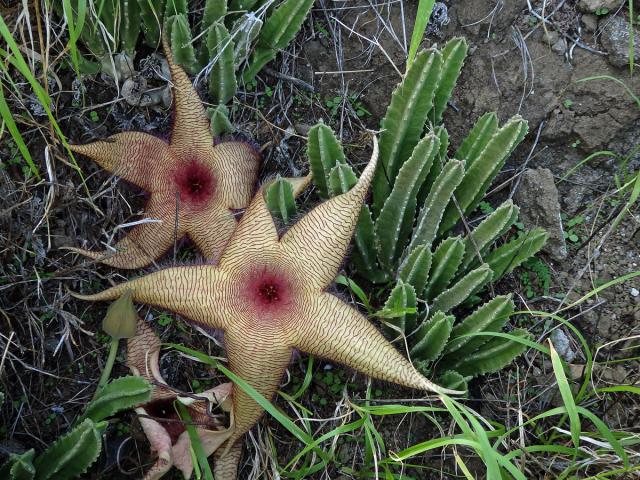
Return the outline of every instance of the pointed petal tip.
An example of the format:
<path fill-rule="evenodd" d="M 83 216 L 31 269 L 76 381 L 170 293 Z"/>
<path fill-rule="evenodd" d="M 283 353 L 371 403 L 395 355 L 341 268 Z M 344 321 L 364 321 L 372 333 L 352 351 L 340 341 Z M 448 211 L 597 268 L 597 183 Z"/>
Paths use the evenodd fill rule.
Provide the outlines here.
<path fill-rule="evenodd" d="M 428 391 L 435 393 L 439 395 L 461 395 L 467 392 L 463 391 L 455 390 L 444 388 L 429 380 L 420 374 L 418 373 L 422 379 L 421 384 L 419 388 Z"/>

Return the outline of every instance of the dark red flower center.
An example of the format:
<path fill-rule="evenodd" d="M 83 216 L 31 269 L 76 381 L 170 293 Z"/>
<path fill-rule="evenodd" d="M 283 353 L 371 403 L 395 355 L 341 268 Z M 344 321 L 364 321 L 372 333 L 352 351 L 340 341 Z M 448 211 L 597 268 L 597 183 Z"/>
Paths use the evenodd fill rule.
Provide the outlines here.
<path fill-rule="evenodd" d="M 184 423 L 179 417 L 173 404 L 174 400 L 172 399 L 161 399 L 148 403 L 145 407 L 148 415 L 160 423 L 167 432 L 171 440 L 171 444 L 174 445 L 180 436 L 186 429 Z"/>
<path fill-rule="evenodd" d="M 279 311 L 292 303 L 293 297 L 291 282 L 283 272 L 264 267 L 253 271 L 248 276 L 246 282 L 245 298 L 262 312 L 272 312 Z"/>
<path fill-rule="evenodd" d="M 189 163 L 175 172 L 175 180 L 180 196 L 180 200 L 191 204 L 200 205 L 205 203 L 212 197 L 215 187 L 215 180 L 209 169 L 194 159 Z"/>
<path fill-rule="evenodd" d="M 274 283 L 266 282 L 258 287 L 258 296 L 262 302 L 268 304 L 277 303 L 280 299 L 279 290 L 279 286 Z"/>

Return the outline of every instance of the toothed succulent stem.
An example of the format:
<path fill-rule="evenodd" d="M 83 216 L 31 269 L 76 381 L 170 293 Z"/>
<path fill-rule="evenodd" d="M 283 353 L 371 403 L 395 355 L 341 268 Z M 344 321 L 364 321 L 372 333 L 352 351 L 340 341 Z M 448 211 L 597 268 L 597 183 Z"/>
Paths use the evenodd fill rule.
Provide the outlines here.
<path fill-rule="evenodd" d="M 314 182 L 321 198 L 330 198 L 329 183 L 329 179 L 332 169 L 339 164 L 346 164 L 344 153 L 341 145 L 330 127 L 321 122 L 309 129 L 307 149 L 307 153 Z"/>
<path fill-rule="evenodd" d="M 462 69 L 468 50 L 468 45 L 465 38 L 455 38 L 446 43 L 442 51 L 442 70 L 439 83 L 434 96 L 433 108 L 429 118 L 435 125 L 439 124 L 446 109 L 448 101 Z"/>
<path fill-rule="evenodd" d="M 482 258 L 483 253 L 487 247 L 508 230 L 517 220 L 519 209 L 510 199 L 502 204 L 486 218 L 469 234 L 464 238 L 465 248 L 465 255 L 462 265 L 464 269 L 470 265 L 475 264 L 478 257 Z"/>
<path fill-rule="evenodd" d="M 135 52 L 135 48 L 140 31 L 141 13 L 137 0 L 121 0 L 120 9 L 121 7 L 120 18 L 120 28 L 119 32 L 120 40 L 120 47 L 122 51 L 133 57 Z"/>
<path fill-rule="evenodd" d="M 540 228 L 536 228 L 505 244 L 490 253 L 485 259 L 494 272 L 494 280 L 498 279 L 510 272 L 529 258 L 537 253 L 544 245 L 548 237 L 548 233 L 544 230 Z"/>
<path fill-rule="evenodd" d="M 303 22 L 311 8 L 315 0 L 285 0 L 274 10 L 264 24 L 256 46 L 248 66 L 242 75 L 242 80 L 246 83 L 252 80 L 263 67 L 269 62 L 274 59 L 279 50 L 284 49 L 293 39 L 301 27 Z"/>
<path fill-rule="evenodd" d="M 265 193 L 265 199 L 271 214 L 280 219 L 286 224 L 296 215 L 297 211 L 294 195 L 293 188 L 290 182 L 280 176 L 267 187 Z"/>
<path fill-rule="evenodd" d="M 493 180 L 501 170 L 508 156 L 523 139 L 528 129 L 526 121 L 519 116 L 515 116 L 496 132 L 476 158 L 468 158 L 466 172 L 455 192 L 457 205 L 452 201 L 448 206 L 444 214 L 440 227 L 439 233 L 443 234 L 452 228 L 460 218 L 460 208 L 464 214 L 468 214 L 476 208 Z"/>
<path fill-rule="evenodd" d="M 383 267 L 390 271 L 394 270 L 405 247 L 406 238 L 414 222 L 417 198 L 419 190 L 426 177 L 439 150 L 439 140 L 432 134 L 426 136 L 418 143 L 410 157 L 402 166 L 399 171 L 394 184 L 375 223 L 376 246 L 378 251 L 378 259 Z"/>
<path fill-rule="evenodd" d="M 445 347 L 453 326 L 454 321 L 454 317 L 441 312 L 437 312 L 428 320 L 423 322 L 415 334 L 415 345 L 410 349 L 411 356 L 423 360 L 433 361 L 439 356 Z"/>
<path fill-rule="evenodd" d="M 222 21 L 227 12 L 227 0 L 206 0 L 202 21 L 201 31 L 205 32 L 209 28 L 216 22 Z"/>
<path fill-rule="evenodd" d="M 345 163 L 339 163 L 333 167 L 329 173 L 328 180 L 328 191 L 330 196 L 333 197 L 347 192 L 356 184 L 357 178 L 351 167 Z"/>
<path fill-rule="evenodd" d="M 397 175 L 404 162 L 410 157 L 413 150 L 420 140 L 429 113 L 433 105 L 434 96 L 440 76 L 442 64 L 442 58 L 440 53 L 434 50 L 419 52 L 402 82 L 393 92 L 390 105 L 385 116 L 382 121 L 382 131 L 380 140 L 381 150 L 381 166 L 376 174 L 373 184 L 373 215 L 378 215 L 382 209 L 386 200 L 392 189 Z"/>
<path fill-rule="evenodd" d="M 38 480 L 47 480 L 51 478 L 62 479 L 72 479 L 84 473 L 97 459 L 101 450 L 101 431 L 104 427 L 87 418 L 69 433 L 61 437 L 42 453 L 34 462 L 35 469 L 38 473 Z"/>
<path fill-rule="evenodd" d="M 167 24 L 171 39 L 171 47 L 174 59 L 176 63 L 186 68 L 189 72 L 194 73 L 197 68 L 197 63 L 195 50 L 192 43 L 192 35 L 186 14 L 180 13 L 167 18 Z"/>
<path fill-rule="evenodd" d="M 433 298 L 442 292 L 449 284 L 454 277 L 462 260 L 464 253 L 464 245 L 459 236 L 454 238 L 448 238 L 443 241 L 434 252 L 433 257 L 431 270 L 425 291 L 425 298 L 429 299 Z"/>
<path fill-rule="evenodd" d="M 166 0 L 160 0 L 153 2 L 146 0 L 137 0 L 140 11 L 141 26 L 144 34 L 145 40 L 150 46 L 155 47 L 159 45 L 161 40 L 161 31 L 162 21 L 164 14 Z"/>
<path fill-rule="evenodd" d="M 229 111 L 226 105 L 218 105 L 216 108 L 207 108 L 207 114 L 210 120 L 210 128 L 212 136 L 215 138 L 235 132 L 235 128 L 229 119 Z"/>
<path fill-rule="evenodd" d="M 229 102 L 235 94 L 237 87 L 233 55 L 234 45 L 227 30 L 223 24 L 216 22 L 210 27 L 207 39 L 207 48 L 209 53 L 209 57 L 213 63 L 209 78 L 209 92 L 214 102 L 220 104 L 225 104 Z"/>
<path fill-rule="evenodd" d="M 464 174 L 464 168 L 462 162 L 455 160 L 450 160 L 446 164 L 436 179 L 430 191 L 418 216 L 417 222 L 409 246 L 410 250 L 418 245 L 426 245 L 430 246 L 435 240 L 440 222 L 444 213 L 445 208 L 456 188 L 460 183 Z"/>
<path fill-rule="evenodd" d="M 491 269 L 487 264 L 483 265 L 469 272 L 452 286 L 438 295 L 432 302 L 431 307 L 432 311 L 439 311 L 448 312 L 465 301 L 478 291 L 491 280 L 493 273 Z"/>
<path fill-rule="evenodd" d="M 263 23 L 252 11 L 243 15 L 233 23 L 232 34 L 235 46 L 233 56 L 236 70 L 247 60 L 251 52 L 252 47 L 261 30 Z"/>

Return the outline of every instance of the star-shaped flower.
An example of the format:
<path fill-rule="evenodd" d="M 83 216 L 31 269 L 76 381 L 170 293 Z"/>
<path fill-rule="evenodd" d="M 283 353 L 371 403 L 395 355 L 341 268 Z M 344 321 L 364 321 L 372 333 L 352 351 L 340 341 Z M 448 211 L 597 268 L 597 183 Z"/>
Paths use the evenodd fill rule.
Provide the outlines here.
<path fill-rule="evenodd" d="M 246 208 L 254 192 L 260 156 L 252 146 L 245 142 L 227 141 L 215 145 L 202 104 L 188 77 L 182 68 L 174 64 L 171 50 L 164 42 L 164 48 L 172 78 L 174 94 L 174 119 L 169 142 L 143 132 L 128 132 L 116 134 L 106 139 L 85 145 L 74 145 L 71 150 L 89 157 L 102 167 L 150 193 L 144 216 L 161 222 L 143 223 L 135 227 L 115 245 L 116 252 L 94 252 L 76 248 L 69 249 L 117 268 L 132 269 L 147 266 L 167 251 L 177 239 L 188 236 L 207 260 L 217 260 L 238 222 L 230 209 Z"/>
<path fill-rule="evenodd" d="M 280 237 L 261 192 L 255 196 L 225 249 L 218 265 L 185 266 L 165 269 L 125 283 L 98 294 L 78 297 L 87 300 L 111 300 L 131 288 L 135 301 L 169 309 L 203 326 L 222 329 L 230 369 L 267 398 L 274 396 L 295 348 L 347 366 L 377 378 L 423 390 L 446 392 L 421 375 L 381 334 L 367 319 L 354 308 L 326 291 L 338 272 L 349 246 L 378 158 L 378 149 L 375 143 L 372 159 L 357 183 L 350 191 L 318 205 Z M 234 478 L 241 449 L 241 437 L 259 418 L 264 411 L 242 390 L 234 385 L 233 394 L 234 433 L 228 441 L 225 454 L 220 456 L 216 464 L 217 479 Z"/>
<path fill-rule="evenodd" d="M 150 401 L 136 408 L 140 423 L 153 451 L 157 454 L 156 462 L 145 474 L 145 480 L 155 480 L 160 478 L 173 466 L 179 469 L 186 478 L 190 478 L 193 468 L 190 451 L 191 443 L 183 421 L 177 414 L 174 402 L 179 402 L 186 406 L 199 438 L 205 454 L 209 456 L 219 448 L 233 433 L 233 416 L 229 428 L 224 425 L 224 411 L 229 412 L 231 408 L 231 383 L 225 383 L 198 394 L 190 395 L 180 395 L 167 385 L 159 370 L 159 355 L 161 344 L 159 339 L 150 326 L 138 319 L 136 335 L 127 341 L 127 364 L 134 375 L 142 376 L 155 385 Z"/>

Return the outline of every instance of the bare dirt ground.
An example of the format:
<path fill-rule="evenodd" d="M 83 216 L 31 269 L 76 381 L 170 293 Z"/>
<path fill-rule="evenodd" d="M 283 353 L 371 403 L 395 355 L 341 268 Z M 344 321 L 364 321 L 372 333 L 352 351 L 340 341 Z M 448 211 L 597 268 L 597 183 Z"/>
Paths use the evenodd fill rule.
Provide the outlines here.
<path fill-rule="evenodd" d="M 524 144 L 514 153 L 487 200 L 490 204 L 511 195 L 523 210 L 523 222 L 550 229 L 553 240 L 541 257 L 549 275 L 548 286 L 532 271 L 518 270 L 495 290 L 516 292 L 520 309 L 555 312 L 612 280 L 640 270 L 640 211 L 633 205 L 614 229 L 611 222 L 626 206 L 618 191 L 640 167 L 640 107 L 618 82 L 604 79 L 579 82 L 586 77 L 605 75 L 623 80 L 632 92 L 640 92 L 640 76 L 629 74 L 625 13 L 616 9 L 626 2 L 610 2 L 607 15 L 588 6 L 599 2 L 474 0 L 445 2 L 446 11 L 423 42 L 428 47 L 458 35 L 467 37 L 471 50 L 444 121 L 455 147 L 481 114 L 496 110 L 501 120 L 518 113 L 529 121 L 530 132 Z M 44 149 L 48 126 L 35 101 L 27 107 L 41 123 L 20 126 L 47 181 L 26 180 L 19 164 L 11 161 L 15 153 L 7 143 L 0 144 L 0 337 L 2 388 L 7 396 L 1 410 L 0 455 L 43 447 L 67 428 L 91 396 L 106 356 L 107 339 L 98 328 L 106 306 L 81 303 L 69 296 L 67 289 L 89 291 L 124 279 L 126 275 L 85 261 L 58 248 L 69 245 L 98 248 L 113 238 L 115 227 L 137 219 L 145 198 L 84 159 L 80 160 L 90 197 L 60 148 Z M 295 44 L 266 72 L 253 90 L 240 93 L 233 120 L 241 132 L 264 146 L 263 176 L 300 174 L 306 171 L 304 134 L 321 118 L 336 129 L 355 167 L 366 157 L 364 128 L 378 128 L 394 86 L 399 82 L 417 2 L 326 1 L 317 3 Z M 562 315 L 581 331 L 602 363 L 594 372 L 593 385 L 640 384 L 639 360 L 614 362 L 639 356 L 640 312 L 640 282 L 637 277 L 608 288 Z M 82 143 L 127 129 L 166 133 L 170 122 L 167 110 L 132 107 L 119 98 L 115 86 L 99 76 L 84 78 L 84 96 L 77 97 L 72 72 L 66 69 L 51 86 L 56 118 L 70 141 Z M 529 416 L 559 403 L 549 364 L 530 352 L 509 369 L 472 384 L 470 404 L 488 417 L 507 423 L 514 421 L 517 409 Z M 139 476 L 148 456 L 144 438 L 131 414 L 124 414 L 108 431 L 107 451 L 86 478 L 126 478 Z M 242 476 L 258 477 L 252 467 L 272 439 L 283 461 L 300 448 L 272 419 L 265 419 L 250 441 Z M 585 359 L 572 332 L 546 320 L 527 317 L 522 320 L 540 342 L 550 336 L 579 379 Z M 162 357 L 164 377 L 177 387 L 198 389 L 221 381 L 217 374 L 173 354 Z M 157 318 L 163 340 L 187 344 L 214 356 L 224 351 L 178 318 L 145 308 L 141 313 Z M 594 405 L 595 413 L 611 426 L 638 434 L 640 408 L 632 396 L 622 395 Z M 388 448 L 396 451 L 430 437 L 424 419 L 392 417 L 381 422 Z M 322 419 L 341 413 L 343 392 L 329 391 L 323 379 L 330 366 L 316 361 L 317 375 L 304 403 Z M 366 386 L 363 377 L 342 373 L 352 398 L 362 398 Z M 294 390 L 304 376 L 305 359 L 293 363 L 285 391 Z M 440 455 L 421 460 L 438 471 L 452 472 L 453 462 Z M 181 249 L 177 258 L 166 258 L 160 265 L 198 261 L 193 249 Z M 405 398 L 415 394 L 380 384 L 379 396 Z M 347 441 L 342 453 L 345 464 L 358 453 Z M 529 478 L 550 478 L 543 464 Z M 419 471 L 415 478 L 451 478 Z M 351 478 L 333 470 L 323 478 Z M 152 53 L 142 48 L 136 62 Z M 127 373 L 120 362 L 113 374 Z M 303 202 L 313 203 L 316 197 L 309 193 Z M 313 91 L 291 78 L 309 83 Z"/>

